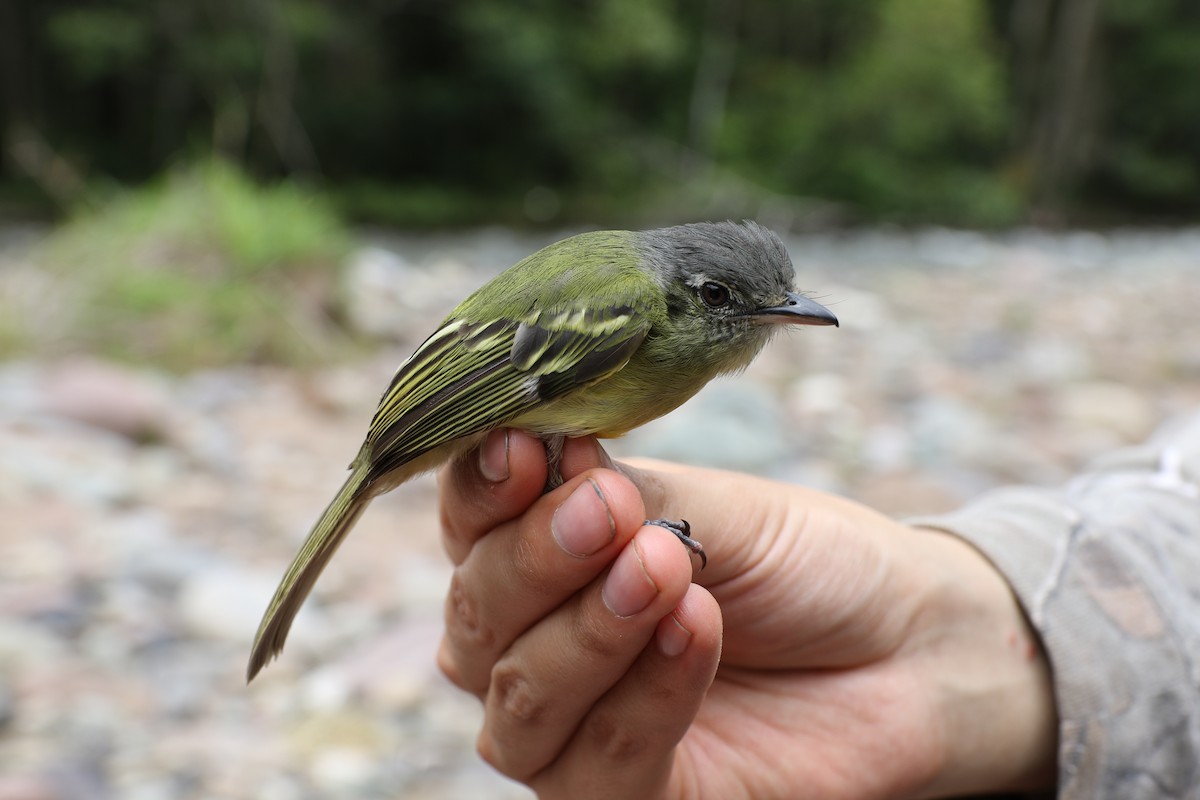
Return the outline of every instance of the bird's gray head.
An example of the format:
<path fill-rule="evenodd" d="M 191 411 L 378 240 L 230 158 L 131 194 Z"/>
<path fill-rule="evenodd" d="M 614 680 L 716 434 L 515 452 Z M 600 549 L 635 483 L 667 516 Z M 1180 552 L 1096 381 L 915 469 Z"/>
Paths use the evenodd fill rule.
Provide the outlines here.
<path fill-rule="evenodd" d="M 648 231 L 639 235 L 646 264 L 665 291 L 670 316 L 680 324 L 689 319 L 709 329 L 713 338 L 764 341 L 777 324 L 838 325 L 836 317 L 824 307 L 793 290 L 794 269 L 784 244 L 773 232 L 750 220 L 740 224 L 728 222 L 690 224 Z"/>

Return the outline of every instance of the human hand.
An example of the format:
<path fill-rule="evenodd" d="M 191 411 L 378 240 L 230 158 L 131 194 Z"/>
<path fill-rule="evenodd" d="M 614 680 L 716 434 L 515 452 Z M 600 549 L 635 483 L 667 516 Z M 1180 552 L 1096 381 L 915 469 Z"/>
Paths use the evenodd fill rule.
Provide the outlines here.
<path fill-rule="evenodd" d="M 950 535 L 905 526 L 854 503 L 815 491 L 741 475 L 654 463 L 615 466 L 593 439 L 570 440 L 563 454 L 564 486 L 542 497 L 546 457 L 539 441 L 520 431 L 494 433 L 480 450 L 448 467 L 439 483 L 445 544 L 455 566 L 439 663 L 453 682 L 483 699 L 486 711 L 479 752 L 500 771 L 531 786 L 543 798 L 905 797 L 1052 786 L 1056 715 L 1046 660 L 1004 580 L 976 550 Z M 670 532 L 641 522 L 653 517 L 688 518 L 711 558 L 694 585 L 690 556 Z"/>

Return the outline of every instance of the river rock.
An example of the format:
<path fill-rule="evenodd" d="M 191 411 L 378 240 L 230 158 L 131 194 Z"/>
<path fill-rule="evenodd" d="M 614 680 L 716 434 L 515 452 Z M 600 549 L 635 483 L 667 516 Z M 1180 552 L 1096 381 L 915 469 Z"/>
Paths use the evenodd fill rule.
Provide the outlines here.
<path fill-rule="evenodd" d="M 42 390 L 45 410 L 53 414 L 117 433 L 135 440 L 161 439 L 170 428 L 171 406 L 170 397 L 161 380 L 142 372 L 107 362 L 86 358 L 63 361 L 46 374 Z"/>

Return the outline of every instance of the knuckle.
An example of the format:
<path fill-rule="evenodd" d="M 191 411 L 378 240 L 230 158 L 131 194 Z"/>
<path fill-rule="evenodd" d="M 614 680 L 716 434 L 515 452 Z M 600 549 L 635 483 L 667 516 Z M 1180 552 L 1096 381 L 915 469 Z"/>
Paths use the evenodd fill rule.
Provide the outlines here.
<path fill-rule="evenodd" d="M 597 660 L 608 660 L 618 655 L 621 646 L 620 639 L 614 638 L 609 630 L 593 614 L 581 613 L 572 633 L 575 640 L 576 645 L 584 655 Z"/>
<path fill-rule="evenodd" d="M 639 755 L 644 754 L 651 743 L 651 739 L 646 730 L 630 726 L 614 715 L 594 710 L 584 721 L 579 734 L 585 749 L 611 762 L 624 763 Z"/>
<path fill-rule="evenodd" d="M 549 707 L 547 699 L 525 672 L 512 664 L 500 662 L 493 668 L 488 693 L 485 725 L 476 742 L 476 749 L 482 759 L 502 774 L 519 781 L 527 779 L 531 773 L 531 752 L 527 745 L 529 732 L 539 727 L 545 720 Z"/>
<path fill-rule="evenodd" d="M 535 727 L 545 718 L 548 706 L 544 693 L 540 691 L 537 684 L 521 669 L 512 663 L 501 661 L 492 669 L 490 691 L 494 701 L 494 708 L 506 717 L 505 723 L 511 724 L 515 723 L 518 727 Z"/>
<path fill-rule="evenodd" d="M 487 650 L 494 648 L 497 637 L 495 632 L 483 619 L 480 613 L 479 605 L 473 593 L 469 590 L 467 582 L 463 576 L 460 568 L 453 572 L 447 597 L 446 616 L 447 635 L 463 646 Z"/>

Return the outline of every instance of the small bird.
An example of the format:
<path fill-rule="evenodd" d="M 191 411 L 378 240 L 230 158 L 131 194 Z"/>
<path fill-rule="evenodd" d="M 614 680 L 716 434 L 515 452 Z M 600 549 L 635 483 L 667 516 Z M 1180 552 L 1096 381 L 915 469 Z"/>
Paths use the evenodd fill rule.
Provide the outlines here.
<path fill-rule="evenodd" d="M 744 369 L 782 325 L 838 325 L 831 311 L 793 289 L 794 269 L 785 247 L 775 233 L 750 221 L 689 224 L 641 232 L 605 231 L 584 233 L 558 241 L 520 261 L 464 300 L 397 370 L 383 396 L 346 481 L 317 522 L 281 580 L 257 631 L 247 670 L 248 682 L 281 651 L 292 621 L 323 569 L 371 499 L 476 447 L 489 431 L 503 426 L 528 430 L 547 441 L 549 488 L 561 483 L 558 463 L 564 436 L 616 437 L 677 408 L 715 376 Z M 703 558 L 701 546 L 688 537 L 688 524 L 654 520 L 672 531 Z"/>

